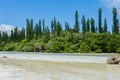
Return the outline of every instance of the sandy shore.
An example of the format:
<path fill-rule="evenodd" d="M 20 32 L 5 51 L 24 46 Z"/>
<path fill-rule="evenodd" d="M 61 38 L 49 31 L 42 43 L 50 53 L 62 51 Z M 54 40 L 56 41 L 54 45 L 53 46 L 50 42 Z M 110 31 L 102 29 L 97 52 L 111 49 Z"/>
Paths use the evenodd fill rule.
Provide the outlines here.
<path fill-rule="evenodd" d="M 0 75 L 0 80 L 120 80 L 120 65 L 108 65 L 104 63 L 93 63 L 83 62 L 65 61 L 51 61 L 45 60 L 21 59 L 1 59 L 0 62 L 0 73 L 3 75 Z"/>

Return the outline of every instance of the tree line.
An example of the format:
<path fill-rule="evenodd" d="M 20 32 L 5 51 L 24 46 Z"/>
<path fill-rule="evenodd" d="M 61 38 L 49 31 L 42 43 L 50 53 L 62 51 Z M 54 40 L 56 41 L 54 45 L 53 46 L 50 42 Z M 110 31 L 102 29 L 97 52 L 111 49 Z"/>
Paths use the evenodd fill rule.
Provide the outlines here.
<path fill-rule="evenodd" d="M 79 14 L 77 10 L 75 12 L 75 22 L 73 27 L 72 28 L 66 20 L 64 27 L 66 28 L 64 29 L 63 30 L 63 26 L 58 20 L 57 22 L 56 17 L 51 21 L 51 25 L 50 26 L 46 26 L 45 21 L 44 19 L 40 20 L 34 25 L 33 20 L 34 19 L 26 19 L 26 28 L 18 29 L 18 27 L 15 27 L 13 31 L 12 29 L 10 34 L 7 33 L 7 31 L 0 31 L 0 38 L 1 46 L 0 50 L 7 50 L 9 44 L 10 51 L 15 50 L 16 50 L 14 45 L 10 46 L 12 44 L 19 43 L 20 47 L 20 51 L 27 51 L 27 48 L 28 50 L 29 51 L 35 51 L 35 48 L 39 46 L 41 49 L 42 47 L 42 51 L 49 52 L 115 52 L 119 51 L 120 46 L 118 44 L 113 50 L 109 50 L 105 47 L 109 45 L 110 48 L 110 49 L 113 48 L 112 43 L 110 46 L 106 41 L 110 39 L 110 41 L 114 37 L 119 39 L 120 37 L 118 36 L 120 32 L 119 29 L 119 23 L 117 9 L 114 7 L 112 11 L 113 17 L 113 21 L 111 31 L 113 32 L 108 31 L 108 28 L 110 28 L 110 26 L 108 27 L 106 18 L 104 18 L 104 21 L 102 21 L 102 8 L 99 8 L 98 11 L 98 25 L 95 25 L 95 21 L 93 17 L 86 19 L 85 15 L 82 16 L 81 21 L 79 21 Z M 65 47 L 66 46 L 71 45 L 71 48 L 67 47 L 70 49 L 64 51 Z M 59 44 L 62 41 L 66 43 L 65 44 L 61 43 L 63 44 Z M 115 40 L 117 41 L 114 44 L 115 44 L 120 41 Z M 30 48 L 31 45 L 34 48 Z M 57 43 L 59 43 L 58 44 L 54 44 Z M 25 46 L 26 44 L 27 46 L 27 47 Z M 53 47 L 53 49 L 49 49 L 52 48 Z M 31 50 L 29 50 L 29 49 L 33 49 Z M 110 38 L 105 38 L 108 37 Z M 103 23 L 101 22 L 105 22 Z M 52 44 L 53 46 L 51 46 Z M 62 45 L 66 45 L 64 46 Z M 18 48 L 17 50 L 19 50 Z M 32 43 L 33 42 L 35 43 Z M 88 50 L 85 50 L 86 49 Z"/>

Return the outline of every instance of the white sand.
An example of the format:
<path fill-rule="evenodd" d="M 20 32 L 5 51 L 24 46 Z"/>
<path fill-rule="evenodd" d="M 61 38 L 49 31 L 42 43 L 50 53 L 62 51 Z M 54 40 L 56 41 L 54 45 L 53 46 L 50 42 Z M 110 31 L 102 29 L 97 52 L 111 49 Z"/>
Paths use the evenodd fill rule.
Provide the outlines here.
<path fill-rule="evenodd" d="M 119 69 L 120 65 L 116 66 L 112 65 L 107 65 L 105 64 L 107 57 L 93 56 L 50 56 L 45 55 L 39 56 L 28 55 L 24 56 L 19 54 L 17 55 L 6 55 L 4 56 L 8 56 L 9 59 L 5 61 L 8 62 L 3 65 L 0 64 L 0 71 L 1 75 L 0 76 L 0 80 L 120 80 L 120 71 Z M 19 68 L 19 65 L 23 65 L 21 66 Z M 12 67 L 11 65 L 12 63 Z M 14 60 L 11 60 L 12 59 Z"/>

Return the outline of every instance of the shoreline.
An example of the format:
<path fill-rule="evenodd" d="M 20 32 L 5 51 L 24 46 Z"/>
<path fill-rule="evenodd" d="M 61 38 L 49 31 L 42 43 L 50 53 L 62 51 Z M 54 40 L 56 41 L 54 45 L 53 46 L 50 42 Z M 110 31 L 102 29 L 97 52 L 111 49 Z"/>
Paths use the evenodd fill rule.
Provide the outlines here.
<path fill-rule="evenodd" d="M 8 58 L 15 59 L 22 59 L 35 60 L 39 60 L 52 61 L 67 62 L 84 62 L 88 63 L 86 62 L 91 63 L 106 63 L 107 58 L 110 56 L 114 55 L 118 55 L 119 57 L 119 54 L 110 53 L 110 54 L 105 53 L 99 54 L 83 54 L 75 53 L 73 54 L 69 53 L 71 54 L 67 53 L 63 53 L 65 54 L 59 53 L 38 53 L 34 52 L 36 53 L 28 52 L 23 53 L 21 52 L 0 52 L 0 56 L 7 56 Z"/>
<path fill-rule="evenodd" d="M 96 80 L 102 79 L 100 80 L 104 80 L 108 77 L 110 77 L 109 73 L 110 75 L 111 73 L 114 80 L 118 80 L 119 76 L 118 75 L 120 72 L 119 68 L 120 66 L 120 65 L 110 65 L 102 63 L 95 63 L 79 62 L 75 62 L 63 61 L 65 62 L 57 61 L 49 61 L 43 60 L 27 59 L 23 59 L 7 58 L 9 59 L 4 59 L 0 60 L 0 64 L 4 65 L 2 66 L 1 66 L 3 70 L 1 71 L 4 71 L 4 68 L 2 67 L 5 67 L 5 69 L 9 69 L 10 67 L 10 71 L 12 69 L 11 73 L 10 74 L 10 75 L 15 76 L 17 74 L 22 74 L 20 75 L 24 74 L 26 79 L 20 79 L 23 80 L 31 80 L 31 77 L 34 77 L 34 80 L 40 80 L 40 74 L 44 78 L 49 78 L 47 77 L 51 76 L 50 78 L 53 80 L 61 80 L 62 77 L 66 78 L 64 79 L 67 80 L 71 78 L 69 77 L 71 77 L 76 80 L 80 80 L 80 76 L 82 76 L 82 79 L 85 80 L 94 80 L 94 77 L 97 76 L 100 78 Z M 9 77 L 8 75 L 4 74 L 4 76 L 8 76 Z M 46 79 L 41 79 L 42 80 L 48 80 Z M 32 75 L 35 74 L 34 76 Z M 89 78 L 90 77 L 92 78 Z"/>

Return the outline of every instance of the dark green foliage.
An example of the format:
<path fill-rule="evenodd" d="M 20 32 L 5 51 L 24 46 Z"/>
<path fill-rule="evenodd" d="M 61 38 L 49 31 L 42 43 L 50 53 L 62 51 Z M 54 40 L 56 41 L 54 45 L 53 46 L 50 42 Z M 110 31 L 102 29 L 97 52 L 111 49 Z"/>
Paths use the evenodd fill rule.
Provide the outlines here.
<path fill-rule="evenodd" d="M 44 34 L 45 24 L 45 20 L 43 18 L 42 23 L 43 32 Z"/>
<path fill-rule="evenodd" d="M 54 23 L 55 22 L 51 21 L 51 32 L 55 31 L 54 30 Z"/>
<path fill-rule="evenodd" d="M 39 22 L 34 25 L 33 24 L 33 20 L 31 19 L 32 20 L 27 19 L 26 22 L 26 29 L 22 28 L 23 29 L 19 29 L 18 27 L 15 27 L 13 30 L 12 29 L 10 34 L 9 35 L 7 31 L 0 31 L 0 50 L 3 51 L 16 51 L 39 52 L 46 52 L 67 53 L 92 53 L 90 52 L 99 53 L 103 53 L 101 52 L 108 53 L 116 53 L 114 52 L 120 53 L 120 34 L 118 34 L 119 32 L 119 21 L 117 18 L 117 9 L 115 8 L 113 8 L 113 22 L 112 29 L 113 33 L 111 35 L 109 31 L 108 32 L 107 20 L 105 17 L 103 28 L 102 25 L 102 10 L 103 9 L 99 8 L 98 15 L 98 26 L 95 25 L 95 22 L 94 18 L 89 19 L 89 17 L 86 21 L 84 14 L 82 17 L 81 22 L 82 26 L 82 30 L 80 32 L 80 28 L 78 11 L 75 12 L 75 21 L 74 26 L 70 26 L 68 22 L 65 22 L 65 29 L 64 29 L 59 21 L 58 22 L 54 16 L 54 18 L 51 22 L 51 26 L 45 26 L 45 20 L 39 20 Z"/>
<path fill-rule="evenodd" d="M 19 38 L 18 33 L 19 35 L 18 31 L 19 32 L 17 27 L 15 28 L 14 29 L 13 38 L 15 43 L 16 42 L 18 41 L 18 36 Z"/>
<path fill-rule="evenodd" d="M 5 30 L 5 32 L 2 31 L 2 39 L 0 39 L 6 43 L 8 42 L 9 38 L 8 34 Z"/>
<path fill-rule="evenodd" d="M 53 21 L 54 29 L 54 34 L 57 30 L 57 23 L 56 18 L 55 16 Z"/>
<path fill-rule="evenodd" d="M 90 32 L 90 21 L 91 20 L 87 19 L 87 32 Z"/>
<path fill-rule="evenodd" d="M 63 42 L 53 41 L 55 42 L 50 42 L 49 51 L 52 52 L 57 53 L 65 51 L 64 50 L 64 43 Z"/>
<path fill-rule="evenodd" d="M 27 52 L 34 52 L 34 48 L 33 44 L 29 43 L 27 43 L 27 45 L 26 43 L 22 49 L 22 51 Z"/>
<path fill-rule="evenodd" d="M 102 10 L 103 9 L 99 8 L 98 13 L 98 23 L 99 33 L 102 33 L 103 32 L 102 23 Z"/>
<path fill-rule="evenodd" d="M 60 36 L 61 30 L 62 32 L 62 27 L 59 21 L 57 24 L 57 36 Z"/>
<path fill-rule="evenodd" d="M 116 49 L 116 53 L 120 53 L 120 47 Z"/>
<path fill-rule="evenodd" d="M 15 47 L 14 43 L 10 43 L 6 44 L 6 45 L 3 50 L 6 51 L 14 51 Z"/>
<path fill-rule="evenodd" d="M 41 24 L 39 23 L 40 24 L 36 23 L 34 30 L 35 35 L 34 33 L 35 39 L 38 39 L 41 35 Z"/>
<path fill-rule="evenodd" d="M 95 49 L 95 53 L 102 53 L 102 50 L 101 49 L 97 49 L 96 51 Z"/>
<path fill-rule="evenodd" d="M 49 30 L 48 25 L 44 30 L 44 39 L 43 37 L 44 41 L 45 42 L 47 43 L 49 41 L 50 37 L 50 28 Z"/>
<path fill-rule="evenodd" d="M 34 38 L 34 34 L 33 30 L 34 32 L 33 27 L 33 20 L 31 19 L 32 20 L 27 19 L 26 22 L 27 25 L 26 30 L 26 37 L 28 41 L 32 40 Z"/>
<path fill-rule="evenodd" d="M 0 30 L 0 40 L 1 42 L 2 35 Z"/>
<path fill-rule="evenodd" d="M 87 32 L 87 28 L 85 16 L 83 14 L 81 22 L 82 24 L 82 32 L 85 33 Z M 89 29 L 89 24 L 88 27 Z"/>
<path fill-rule="evenodd" d="M 72 43 L 68 42 L 70 43 L 65 43 L 64 46 L 64 52 L 66 53 L 70 53 L 74 52 L 73 49 L 74 49 Z"/>
<path fill-rule="evenodd" d="M 95 33 L 95 22 L 93 18 L 91 18 L 91 32 Z"/>
<path fill-rule="evenodd" d="M 75 14 L 75 23 L 74 28 L 74 32 L 79 33 L 80 28 L 79 27 L 79 19 L 78 21 L 79 17 L 78 11 L 76 11 Z"/>
<path fill-rule="evenodd" d="M 107 21 L 105 17 L 104 24 L 104 33 L 105 33 L 109 32 L 107 30 L 108 27 L 107 26 Z"/>
<path fill-rule="evenodd" d="M 41 25 L 41 21 L 40 19 L 38 25 L 39 23 L 39 35 L 42 35 L 42 30 Z"/>
<path fill-rule="evenodd" d="M 82 53 L 90 53 L 91 51 L 91 47 L 87 45 L 87 43 L 86 42 L 82 42 L 80 45 L 79 52 Z"/>
<path fill-rule="evenodd" d="M 107 43 L 107 47 L 106 45 L 107 52 L 116 52 L 116 49 L 120 47 L 120 35 L 116 35 L 114 34 L 112 35 L 106 36 L 110 38 L 108 40 Z"/>
<path fill-rule="evenodd" d="M 25 29 L 23 27 L 20 34 L 21 36 L 20 35 L 22 41 L 23 40 L 25 39 Z"/>
<path fill-rule="evenodd" d="M 119 22 L 117 18 L 117 10 L 114 6 L 113 11 L 113 33 L 114 33 L 118 34 L 119 32 Z"/>
<path fill-rule="evenodd" d="M 70 29 L 69 23 L 65 22 L 65 30 L 67 31 L 71 30 Z"/>

